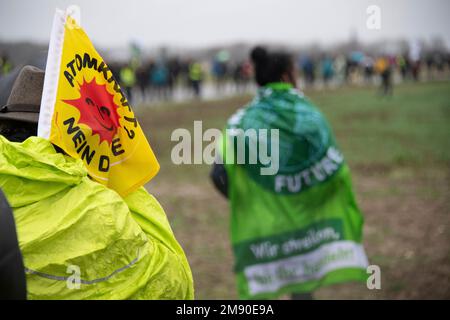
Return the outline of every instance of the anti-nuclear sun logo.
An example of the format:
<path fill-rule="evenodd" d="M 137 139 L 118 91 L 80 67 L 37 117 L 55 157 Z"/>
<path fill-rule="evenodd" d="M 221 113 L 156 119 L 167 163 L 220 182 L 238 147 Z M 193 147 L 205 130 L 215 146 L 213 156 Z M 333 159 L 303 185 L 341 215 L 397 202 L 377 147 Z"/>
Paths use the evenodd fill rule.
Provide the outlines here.
<path fill-rule="evenodd" d="M 78 123 L 88 126 L 92 131 L 92 135 L 99 134 L 100 139 L 99 145 L 105 140 L 110 145 L 120 126 L 119 119 L 120 117 L 117 112 L 118 107 L 114 102 L 114 96 L 108 92 L 105 85 L 100 85 L 96 83 L 95 78 L 91 82 L 87 82 L 83 78 L 83 82 L 80 86 L 80 96 L 78 99 L 70 100 L 63 100 L 64 102 L 73 106 L 79 110 L 80 116 Z"/>

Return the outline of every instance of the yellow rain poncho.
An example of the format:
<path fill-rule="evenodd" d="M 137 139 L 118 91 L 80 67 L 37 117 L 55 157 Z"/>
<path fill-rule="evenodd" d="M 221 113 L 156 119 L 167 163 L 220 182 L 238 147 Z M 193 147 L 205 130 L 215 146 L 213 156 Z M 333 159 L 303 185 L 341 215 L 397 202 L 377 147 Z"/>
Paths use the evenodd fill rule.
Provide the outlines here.
<path fill-rule="evenodd" d="M 51 143 L 45 139 L 32 137 L 21 143 L 12 143 L 0 135 L 0 187 L 4 192 L 14 212 L 20 246 L 26 267 L 28 299 L 193 299 L 193 280 L 185 254 L 175 238 L 162 208 L 154 197 L 150 195 L 142 188 L 123 199 L 115 192 L 89 178 L 82 162 L 56 152 Z M 78 272 L 79 286 L 73 286 L 74 270 Z"/>

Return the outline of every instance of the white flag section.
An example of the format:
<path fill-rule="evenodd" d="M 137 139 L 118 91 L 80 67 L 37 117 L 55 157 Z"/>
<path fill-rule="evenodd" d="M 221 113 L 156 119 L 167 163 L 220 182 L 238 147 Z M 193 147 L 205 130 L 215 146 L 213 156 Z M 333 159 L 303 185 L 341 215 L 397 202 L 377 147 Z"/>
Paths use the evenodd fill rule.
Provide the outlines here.
<path fill-rule="evenodd" d="M 53 21 L 49 47 L 45 72 L 45 76 L 39 117 L 38 130 L 38 136 L 44 138 L 49 139 L 56 98 L 58 82 L 59 82 L 59 71 L 63 47 L 64 39 L 65 23 L 67 15 L 64 11 L 57 9 Z"/>
<path fill-rule="evenodd" d="M 305 254 L 271 262 L 249 266 L 245 268 L 244 273 L 247 279 L 251 294 L 256 294 L 270 292 L 275 292 L 282 287 L 290 283 L 301 282 L 306 282 L 312 280 L 319 279 L 329 272 L 344 268 L 367 268 L 368 261 L 362 245 L 351 241 L 338 241 L 323 245 L 311 252 Z"/>

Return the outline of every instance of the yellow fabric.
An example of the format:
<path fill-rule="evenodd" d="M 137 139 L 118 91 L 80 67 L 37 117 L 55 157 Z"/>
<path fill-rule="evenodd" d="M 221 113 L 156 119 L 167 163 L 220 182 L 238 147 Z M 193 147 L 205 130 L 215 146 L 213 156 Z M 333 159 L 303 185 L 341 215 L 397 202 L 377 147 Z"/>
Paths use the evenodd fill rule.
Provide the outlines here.
<path fill-rule="evenodd" d="M 192 275 L 184 252 L 176 240 L 163 210 L 155 198 L 141 188 L 123 199 L 114 191 L 90 179 L 82 162 L 56 152 L 50 142 L 42 138 L 32 137 L 21 143 L 12 143 L 0 135 L 0 187 L 4 192 L 13 210 L 17 228 L 20 247 L 23 255 L 27 276 L 28 299 L 193 299 L 194 293 Z M 73 275 L 68 268 L 79 267 L 81 282 L 79 289 L 71 288 L 67 280 Z"/>
<path fill-rule="evenodd" d="M 376 72 L 381 74 L 382 73 L 387 69 L 388 65 L 388 63 L 386 59 L 384 58 L 378 58 L 375 63 L 375 68 Z"/>

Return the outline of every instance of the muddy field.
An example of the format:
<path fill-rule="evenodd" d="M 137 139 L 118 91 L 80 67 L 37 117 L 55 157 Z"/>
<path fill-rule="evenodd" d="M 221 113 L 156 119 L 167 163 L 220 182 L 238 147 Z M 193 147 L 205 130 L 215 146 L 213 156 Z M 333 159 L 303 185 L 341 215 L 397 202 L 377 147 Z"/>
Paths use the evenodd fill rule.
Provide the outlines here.
<path fill-rule="evenodd" d="M 450 82 L 420 84 L 406 84 L 396 88 L 392 98 L 382 98 L 376 95 L 374 88 L 347 88 L 323 92 L 305 92 L 324 113 L 333 127 L 338 141 L 351 168 L 357 199 L 366 218 L 364 242 L 370 263 L 379 265 L 382 273 L 382 290 L 368 290 L 364 284 L 354 283 L 319 289 L 314 296 L 319 299 L 351 299 L 450 298 Z M 137 110 L 142 125 L 161 163 L 161 170 L 157 177 L 147 185 L 147 189 L 155 195 L 165 209 L 177 238 L 185 250 L 193 272 L 197 299 L 231 299 L 237 297 L 232 269 L 233 261 L 228 232 L 229 214 L 227 202 L 215 191 L 209 180 L 209 165 L 173 165 L 170 157 L 171 149 L 177 143 L 170 140 L 171 132 L 178 127 L 193 130 L 193 120 L 203 120 L 203 128 L 222 128 L 227 118 L 238 108 L 246 103 L 251 97 L 243 96 L 224 100 L 140 106 Z"/>

